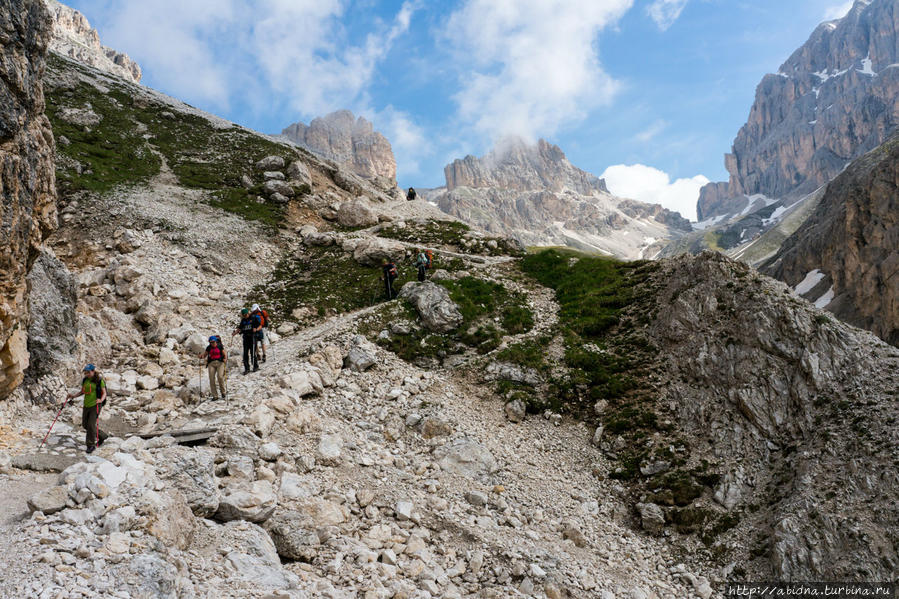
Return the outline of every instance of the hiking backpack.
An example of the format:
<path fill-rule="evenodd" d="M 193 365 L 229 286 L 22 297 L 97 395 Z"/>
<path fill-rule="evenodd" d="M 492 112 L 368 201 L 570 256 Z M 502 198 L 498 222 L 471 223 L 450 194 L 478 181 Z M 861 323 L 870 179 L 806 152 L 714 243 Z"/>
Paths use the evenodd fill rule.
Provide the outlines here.
<path fill-rule="evenodd" d="M 96 396 L 98 403 L 100 398 L 100 389 L 105 387 L 106 391 L 106 398 L 104 401 L 104 406 L 106 401 L 109 401 L 111 395 L 109 388 L 104 379 L 101 376 L 96 383 Z M 82 378 L 82 389 L 84 388 L 84 384 L 88 381 L 88 378 Z"/>
<path fill-rule="evenodd" d="M 208 353 L 208 361 L 220 361 L 224 362 L 225 360 L 224 350 L 221 341 L 217 339 L 210 345 Z"/>
<path fill-rule="evenodd" d="M 425 267 L 427 269 L 431 269 L 433 261 L 433 252 L 430 250 L 426 250 L 425 254 L 427 259 Z"/>
<path fill-rule="evenodd" d="M 398 271 L 396 265 L 392 263 L 391 263 L 387 266 L 389 266 L 388 274 L 389 276 L 394 278 L 398 277 Z"/>

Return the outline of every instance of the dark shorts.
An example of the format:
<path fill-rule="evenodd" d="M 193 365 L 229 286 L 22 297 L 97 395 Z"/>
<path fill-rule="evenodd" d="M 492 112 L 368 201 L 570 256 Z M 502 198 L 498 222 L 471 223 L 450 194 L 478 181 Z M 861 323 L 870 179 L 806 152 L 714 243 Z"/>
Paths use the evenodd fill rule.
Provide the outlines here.
<path fill-rule="evenodd" d="M 260 330 L 255 333 L 255 337 L 256 341 L 263 342 L 264 342 L 264 331 Z"/>

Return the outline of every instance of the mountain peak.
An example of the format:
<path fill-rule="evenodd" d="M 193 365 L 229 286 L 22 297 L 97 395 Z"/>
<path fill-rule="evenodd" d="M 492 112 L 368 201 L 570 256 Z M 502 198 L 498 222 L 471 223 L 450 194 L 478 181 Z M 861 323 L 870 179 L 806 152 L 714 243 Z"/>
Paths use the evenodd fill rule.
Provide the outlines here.
<path fill-rule="evenodd" d="M 343 165 L 356 174 L 369 179 L 381 178 L 396 181 L 396 162 L 389 141 L 380 133 L 374 130 L 373 124 L 362 116 L 356 117 L 350 110 L 342 109 L 312 120 L 308 126 L 301 122 L 287 126 L 282 132 L 289 140 L 319 155 Z"/>
<path fill-rule="evenodd" d="M 141 67 L 126 54 L 102 45 L 97 30 L 92 28 L 87 18 L 80 12 L 55 0 L 43 0 L 53 19 L 53 32 L 49 48 L 54 52 L 136 83 L 140 82 L 142 75 Z"/>
<path fill-rule="evenodd" d="M 480 158 L 470 155 L 455 161 L 444 169 L 448 191 L 458 187 L 469 187 L 473 188 L 496 187 L 519 191 L 547 191 L 558 192 L 569 190 L 585 195 L 596 193 L 608 193 L 605 182 L 597 177 L 572 165 L 559 146 L 550 143 L 543 139 L 531 143 L 518 136 L 509 136 L 499 140 L 487 154 Z"/>

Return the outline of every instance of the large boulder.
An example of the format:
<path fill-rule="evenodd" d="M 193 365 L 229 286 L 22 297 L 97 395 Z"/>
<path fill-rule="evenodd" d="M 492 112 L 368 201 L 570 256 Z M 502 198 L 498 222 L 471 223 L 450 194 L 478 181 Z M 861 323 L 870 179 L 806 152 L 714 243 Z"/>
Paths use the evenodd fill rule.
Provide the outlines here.
<path fill-rule="evenodd" d="M 66 508 L 68 497 L 68 491 L 66 487 L 62 486 L 55 486 L 40 491 L 27 500 L 27 504 L 30 511 L 40 511 L 47 515 L 55 513 Z"/>
<path fill-rule="evenodd" d="M 311 187 L 312 181 L 311 176 L 308 168 L 305 163 L 299 160 L 297 160 L 292 162 L 287 168 L 286 173 L 290 180 L 291 181 L 299 185 L 310 185 Z"/>
<path fill-rule="evenodd" d="M 255 165 L 256 171 L 270 171 L 279 170 L 283 168 L 285 164 L 285 160 L 282 157 L 274 155 L 269 155 L 259 160 Z"/>
<path fill-rule="evenodd" d="M 264 183 L 263 188 L 267 195 L 279 194 L 289 198 L 294 196 L 294 190 L 290 185 L 284 181 L 276 179 L 270 179 Z"/>
<path fill-rule="evenodd" d="M 215 453 L 209 449 L 174 446 L 160 451 L 157 457 L 157 475 L 172 487 L 181 492 L 194 514 L 200 517 L 210 517 L 216 513 L 219 505 L 219 491 L 215 473 Z"/>
<path fill-rule="evenodd" d="M 356 244 L 353 251 L 353 258 L 360 264 L 364 266 L 380 266 L 384 260 L 398 262 L 405 256 L 405 247 L 400 243 L 392 240 L 375 237 L 375 238 L 365 239 Z"/>
<path fill-rule="evenodd" d="M 215 516 L 219 521 L 243 520 L 259 523 L 268 519 L 274 511 L 277 504 L 277 498 L 270 482 L 265 480 L 250 483 L 243 481 L 236 481 L 226 487 Z"/>
<path fill-rule="evenodd" d="M 361 197 L 351 201 L 343 202 L 339 207 L 337 211 L 337 220 L 340 225 L 346 227 L 368 227 L 378 224 L 378 216 L 368 205 L 366 198 Z"/>
<path fill-rule="evenodd" d="M 72 367 L 77 356 L 77 319 L 75 309 L 77 301 L 77 288 L 75 278 L 62 262 L 49 249 L 43 249 L 34 264 L 27 278 L 30 290 L 29 305 L 31 320 L 28 329 L 28 346 L 30 357 L 29 375 L 35 378 Z"/>
<path fill-rule="evenodd" d="M 444 471 L 469 478 L 478 478 L 495 472 L 498 468 L 497 462 L 489 450 L 474 439 L 463 437 L 450 441 L 435 450 L 434 454 L 438 464 Z"/>
<path fill-rule="evenodd" d="M 311 561 L 317 554 L 320 543 L 328 539 L 327 527 L 339 525 L 347 519 L 342 507 L 327 500 L 316 498 L 310 498 L 296 503 L 293 509 L 279 509 L 263 526 L 269 533 L 281 557 L 292 560 Z"/>
<path fill-rule="evenodd" d="M 410 302 L 415 308 L 419 314 L 425 327 L 434 332 L 443 333 L 453 330 L 463 323 L 463 317 L 455 303 L 451 300 L 447 289 L 442 286 L 429 281 L 421 282 L 409 282 L 402 287 L 399 296 Z"/>

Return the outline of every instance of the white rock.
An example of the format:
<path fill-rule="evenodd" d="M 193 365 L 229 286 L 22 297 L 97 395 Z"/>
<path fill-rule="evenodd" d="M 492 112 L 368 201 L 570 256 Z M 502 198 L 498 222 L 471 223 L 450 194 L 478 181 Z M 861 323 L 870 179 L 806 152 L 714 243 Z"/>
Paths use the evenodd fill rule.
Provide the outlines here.
<path fill-rule="evenodd" d="M 270 461 L 276 460 L 282 453 L 281 448 L 275 442 L 269 442 L 260 446 L 259 451 L 259 455 L 263 460 Z"/>

